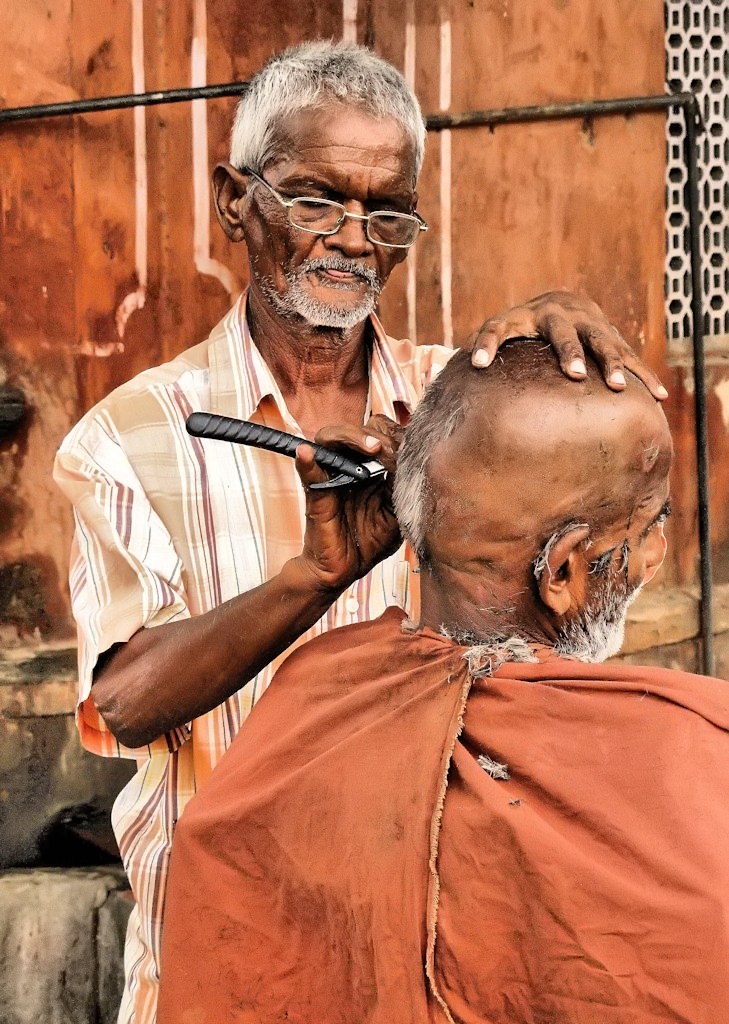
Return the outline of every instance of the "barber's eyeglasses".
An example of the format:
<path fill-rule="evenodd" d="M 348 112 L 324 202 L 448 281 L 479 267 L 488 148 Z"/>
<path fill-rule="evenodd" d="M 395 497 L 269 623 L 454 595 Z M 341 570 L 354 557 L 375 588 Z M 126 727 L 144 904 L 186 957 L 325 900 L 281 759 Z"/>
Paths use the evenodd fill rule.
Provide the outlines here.
<path fill-rule="evenodd" d="M 428 225 L 417 213 L 407 214 L 394 211 L 374 211 L 366 216 L 348 212 L 342 204 L 329 200 L 304 197 L 285 199 L 264 179 L 249 168 L 242 168 L 244 172 L 265 186 L 281 205 L 287 208 L 290 223 L 298 229 L 319 235 L 331 235 L 339 231 L 346 218 L 358 220 L 365 223 L 366 237 L 374 244 L 394 248 L 408 248 L 414 244 L 421 232 L 428 230 Z"/>

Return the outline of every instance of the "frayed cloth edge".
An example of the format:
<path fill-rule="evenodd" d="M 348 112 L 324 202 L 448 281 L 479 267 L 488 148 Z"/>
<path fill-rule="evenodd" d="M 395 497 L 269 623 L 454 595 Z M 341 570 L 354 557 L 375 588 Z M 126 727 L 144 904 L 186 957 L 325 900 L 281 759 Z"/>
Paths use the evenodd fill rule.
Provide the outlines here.
<path fill-rule="evenodd" d="M 472 674 L 468 671 L 462 684 L 457 707 L 455 728 L 452 732 L 452 737 L 441 761 L 438 792 L 430 829 L 429 884 L 427 915 L 427 943 L 425 969 L 432 993 L 449 1024 L 457 1024 L 437 985 L 435 975 L 435 949 L 437 937 L 437 926 L 440 897 L 440 881 L 437 864 L 443 811 L 448 783 L 448 776 L 455 745 L 462 731 L 467 703 L 473 680 Z"/>

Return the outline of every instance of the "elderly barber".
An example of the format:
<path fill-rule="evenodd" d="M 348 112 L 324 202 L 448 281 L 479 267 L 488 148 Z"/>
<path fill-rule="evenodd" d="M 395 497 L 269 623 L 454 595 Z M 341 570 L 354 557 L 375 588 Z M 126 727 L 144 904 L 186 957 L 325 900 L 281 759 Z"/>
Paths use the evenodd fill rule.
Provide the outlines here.
<path fill-rule="evenodd" d="M 291 646 L 333 627 L 378 616 L 388 604 L 413 609 L 413 583 L 385 488 L 375 486 L 338 496 L 301 491 L 324 475 L 304 447 L 295 465 L 271 453 L 190 438 L 183 427 L 191 410 L 208 410 L 373 453 L 392 467 L 399 424 L 405 423 L 429 377 L 449 359 L 450 350 L 388 339 L 374 313 L 380 289 L 427 225 L 416 211 L 416 185 L 426 134 L 417 101 L 399 72 L 364 48 L 318 41 L 278 55 L 255 77 L 237 110 L 230 163 L 216 167 L 213 182 L 217 216 L 229 239 L 246 242 L 251 286 L 205 342 L 122 386 L 87 414 L 61 446 L 55 477 L 75 508 L 77 527 L 70 583 L 80 645 L 79 727 L 84 744 L 99 755 L 135 757 L 140 771 L 117 799 L 112 820 L 137 903 L 128 927 L 126 985 L 119 1021 L 146 1024 L 155 1020 L 160 940 L 169 849 L 175 824 L 189 799 L 213 769 Z M 563 371 L 578 380 L 586 374 L 580 339 L 588 340 L 610 387 L 624 387 L 623 364 L 637 371 L 659 398 L 666 394 L 591 303 L 552 294 L 486 323 L 473 345 L 473 364 L 486 367 L 504 338 L 542 333 L 556 348 Z"/>

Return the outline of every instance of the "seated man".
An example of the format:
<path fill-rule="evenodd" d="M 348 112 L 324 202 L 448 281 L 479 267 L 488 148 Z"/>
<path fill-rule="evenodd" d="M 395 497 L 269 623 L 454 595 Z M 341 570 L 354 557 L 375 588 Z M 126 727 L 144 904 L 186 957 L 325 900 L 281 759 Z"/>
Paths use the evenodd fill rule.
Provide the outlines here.
<path fill-rule="evenodd" d="M 403 530 L 421 559 L 422 612 L 417 625 L 392 607 L 379 620 L 338 629 L 307 644 L 290 657 L 207 783 L 185 810 L 174 840 L 163 944 L 159 1024 L 422 1024 L 447 1021 L 468 1024 L 716 1024 L 729 1020 L 729 686 L 717 680 L 656 668 L 598 664 L 619 649 L 627 606 L 664 559 L 671 440 L 661 408 L 635 377 L 619 395 L 586 379 L 579 404 L 546 345 L 523 342 L 506 346 L 487 375 L 470 368 L 467 354 L 457 354 L 430 388 L 408 427 L 398 465 L 394 504 Z"/>

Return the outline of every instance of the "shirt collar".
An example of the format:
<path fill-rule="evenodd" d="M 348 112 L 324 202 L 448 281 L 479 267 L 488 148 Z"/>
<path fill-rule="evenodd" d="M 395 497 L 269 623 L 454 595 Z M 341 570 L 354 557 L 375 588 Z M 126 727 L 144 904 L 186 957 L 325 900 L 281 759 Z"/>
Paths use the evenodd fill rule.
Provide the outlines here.
<path fill-rule="evenodd" d="M 415 390 L 403 371 L 396 358 L 391 341 L 385 332 L 377 316 L 373 313 L 370 318 L 373 329 L 373 341 L 370 370 L 368 414 L 382 414 L 401 423 L 406 423 L 417 403 L 417 396 Z"/>
<path fill-rule="evenodd" d="M 211 412 L 246 420 L 252 417 L 265 397 L 273 399 L 288 430 L 297 430 L 276 380 L 251 337 L 246 315 L 247 292 L 244 292 L 211 334 L 209 339 L 210 395 Z M 407 421 L 415 406 L 417 399 L 414 389 L 398 364 L 391 344 L 377 316 L 373 314 L 370 319 L 373 329 L 373 341 L 370 365 L 368 415 L 382 414 L 402 423 Z"/>

